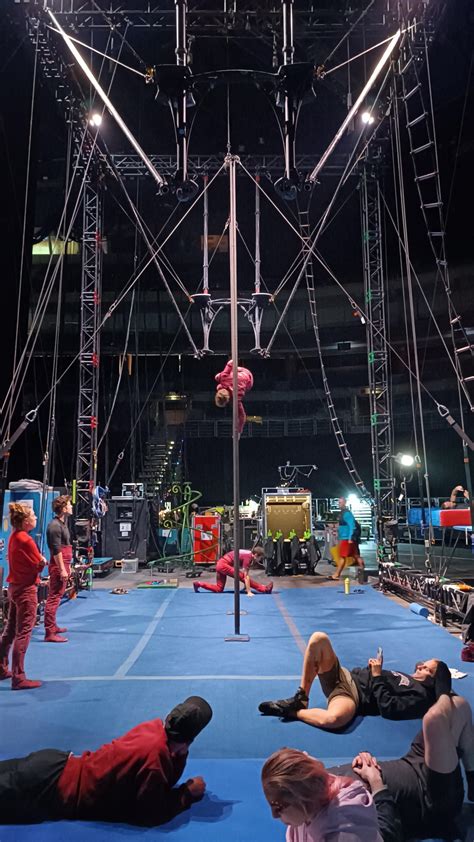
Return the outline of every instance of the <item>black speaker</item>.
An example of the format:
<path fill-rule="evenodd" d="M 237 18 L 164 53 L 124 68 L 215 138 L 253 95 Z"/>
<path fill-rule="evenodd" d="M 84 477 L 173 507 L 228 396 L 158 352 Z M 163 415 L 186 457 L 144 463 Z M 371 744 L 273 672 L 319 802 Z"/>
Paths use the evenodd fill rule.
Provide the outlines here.
<path fill-rule="evenodd" d="M 125 557 L 132 558 L 138 558 L 139 563 L 145 563 L 147 559 L 147 542 L 149 531 L 149 514 L 148 501 L 144 499 L 126 497 L 128 498 L 113 498 L 108 501 L 108 511 L 103 520 L 102 539 L 102 554 L 119 560 Z"/>

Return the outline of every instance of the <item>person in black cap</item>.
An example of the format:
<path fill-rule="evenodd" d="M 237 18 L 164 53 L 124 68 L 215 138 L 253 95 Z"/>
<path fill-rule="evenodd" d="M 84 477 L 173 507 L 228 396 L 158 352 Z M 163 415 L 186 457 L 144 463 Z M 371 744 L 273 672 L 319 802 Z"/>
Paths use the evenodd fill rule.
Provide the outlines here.
<path fill-rule="evenodd" d="M 68 819 L 115 822 L 146 826 L 164 824 L 202 798 L 205 791 L 205 781 L 200 777 L 192 778 L 176 787 L 185 767 L 189 746 L 211 719 L 213 710 L 203 698 L 194 695 L 172 709 L 164 721 L 157 719 L 142 723 L 121 737 L 92 752 L 87 750 L 80 757 L 68 752 L 49 749 L 35 752 L 23 758 L 0 762 L 0 823 L 6 824 Z"/>

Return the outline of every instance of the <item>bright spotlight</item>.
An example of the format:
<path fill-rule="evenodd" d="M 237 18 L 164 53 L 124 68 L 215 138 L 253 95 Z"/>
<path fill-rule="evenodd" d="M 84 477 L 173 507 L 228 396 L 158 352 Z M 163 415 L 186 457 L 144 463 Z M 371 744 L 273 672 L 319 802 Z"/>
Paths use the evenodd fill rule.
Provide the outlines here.
<path fill-rule="evenodd" d="M 347 497 L 347 502 L 352 506 L 356 505 L 359 503 L 359 499 L 356 494 L 350 493 Z"/>
<path fill-rule="evenodd" d="M 397 453 L 394 457 L 396 463 L 404 467 L 412 467 L 415 461 L 413 456 L 407 454 L 401 453 Z"/>
<path fill-rule="evenodd" d="M 92 126 L 98 127 L 101 125 L 102 121 L 102 116 L 101 114 L 97 112 L 93 112 L 90 116 L 89 120 L 89 124 Z"/>
<path fill-rule="evenodd" d="M 368 111 L 364 111 L 361 116 L 361 119 L 364 124 L 366 124 L 370 125 L 374 123 L 375 118 Z"/>

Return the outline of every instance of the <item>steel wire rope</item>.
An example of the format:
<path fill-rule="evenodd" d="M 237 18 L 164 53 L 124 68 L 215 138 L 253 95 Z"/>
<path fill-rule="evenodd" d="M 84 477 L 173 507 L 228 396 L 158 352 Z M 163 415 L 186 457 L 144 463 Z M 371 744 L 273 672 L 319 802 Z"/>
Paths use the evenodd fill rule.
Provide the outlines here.
<path fill-rule="evenodd" d="M 345 61 L 333 67 L 328 70 L 324 70 L 323 77 L 324 78 L 339 69 L 350 64 L 359 58 L 366 56 L 370 52 L 387 43 L 391 40 L 392 36 L 390 36 L 374 45 L 365 49 L 359 53 Z M 401 30 L 401 34 L 408 32 L 416 26 L 412 25 Z M 351 33 L 348 33 L 346 37 Z"/>
<path fill-rule="evenodd" d="M 457 352 L 453 316 L 459 319 L 457 311 L 453 306 L 451 295 L 451 285 L 446 252 L 446 220 L 443 210 L 441 181 L 439 175 L 439 162 L 437 136 L 431 75 L 430 60 L 428 45 L 426 34 L 426 29 L 424 29 L 424 37 L 425 59 L 427 70 L 428 89 L 434 146 L 434 157 L 437 174 L 437 185 L 438 199 L 440 203 L 439 214 L 443 233 L 441 259 L 436 261 L 438 266 L 447 298 L 451 332 L 451 340 L 455 357 L 458 375 L 457 380 L 458 403 L 461 423 L 464 428 L 464 409 L 462 400 L 461 385 L 464 381 L 460 356 Z M 463 452 L 466 475 L 466 481 L 470 503 L 472 495 L 472 481 L 468 454 L 465 442 L 463 442 Z M 470 398 L 468 401 L 471 411 L 473 410 Z M 471 344 L 471 355 L 474 356 L 473 348 Z M 470 69 L 472 69 L 472 55 Z M 441 266 L 445 268 L 441 273 Z"/>
<path fill-rule="evenodd" d="M 3 413 L 6 402 L 11 391 L 15 389 L 17 379 L 27 352 L 29 342 L 36 328 L 37 322 L 39 321 L 38 332 L 41 326 L 58 272 L 62 263 L 64 255 L 60 255 L 53 272 L 53 276 L 46 288 L 49 271 L 53 262 L 54 252 L 52 249 L 33 318 L 17 368 L 14 372 L 10 385 L 0 412 Z M 76 157 L 76 161 L 73 176 L 70 182 L 70 189 L 66 194 L 62 213 L 58 225 L 58 231 L 63 226 L 63 222 L 67 212 L 67 208 L 75 177 L 79 168 L 82 150 L 88 129 L 85 124 Z M 66 235 L 67 242 L 78 211 L 83 188 L 95 146 L 95 140 L 90 151 L 79 191 L 68 231 Z M 22 385 L 26 376 L 27 365 L 23 374 Z M 109 33 L 108 43 L 111 40 Z M 112 80 L 115 75 L 115 70 Z M 15 405 L 18 400 L 18 396 Z"/>
<path fill-rule="evenodd" d="M 428 466 L 422 395 L 420 385 L 421 381 L 417 345 L 417 334 L 410 258 L 409 253 L 408 225 L 407 220 L 401 143 L 400 122 L 398 111 L 398 101 L 396 97 L 394 101 L 395 117 L 395 131 L 396 165 L 397 166 L 401 217 L 403 238 L 403 249 L 405 257 L 408 298 L 413 347 L 413 356 L 415 367 L 417 390 L 418 411 L 422 450 L 425 471 L 424 476 L 427 499 L 428 517 L 428 539 L 425 543 L 426 558 L 425 565 L 427 569 L 431 569 L 430 553 L 433 536 L 433 529 L 431 513 L 431 497 Z"/>
<path fill-rule="evenodd" d="M 133 287 L 148 266 L 152 263 L 152 258 L 150 258 L 139 274 L 129 285 L 126 290 L 123 290 L 119 297 L 111 306 L 92 336 L 88 344 L 92 342 L 95 336 L 102 328 L 106 321 L 112 314 L 123 299 Z M 59 383 L 77 361 L 81 355 L 77 354 L 58 378 L 57 382 Z M 156 250 L 159 252 L 182 222 L 185 217 L 183 217 L 168 236 L 163 244 Z M 51 389 L 43 397 L 33 412 L 38 411 L 47 398 L 48 399 Z M 209 189 L 210 185 L 220 173 L 224 165 L 223 164 L 206 186 L 203 191 Z M 189 213 L 194 205 L 202 195 L 202 193 L 196 199 L 192 206 L 188 210 L 185 216 Z M 189 307 L 185 315 L 189 312 Z"/>
<path fill-rule="evenodd" d="M 297 355 L 310 382 L 314 389 L 316 397 L 320 400 L 322 407 L 327 409 L 322 396 L 319 393 L 318 387 L 316 385 L 302 355 L 299 350 L 287 325 L 283 322 L 283 326 Z M 238 233 L 246 251 L 252 262 L 255 264 L 254 258 L 239 228 Z M 267 292 L 271 294 L 267 284 L 260 273 L 260 279 L 261 283 L 265 288 Z M 281 314 L 280 311 L 276 303 L 272 300 L 272 304 L 278 315 L 280 318 Z"/>
<path fill-rule="evenodd" d="M 15 373 L 7 392 L 0 412 L 2 412 L 9 397 L 13 407 L 12 412 L 15 410 L 34 350 L 39 337 L 41 327 L 62 261 L 64 255 L 60 255 L 46 286 L 46 274 L 22 353 L 19 359 Z M 80 190 L 71 216 L 71 220 L 67 234 L 68 240 L 80 206 L 81 192 Z M 90 164 L 92 153 L 92 148 L 83 174 L 85 179 Z M 51 267 L 53 256 L 52 252 L 46 272 Z M 65 214 L 64 208 L 60 221 L 61 225 Z M 66 197 L 64 207 L 66 209 L 68 197 Z M 2 438 L 4 435 L 4 426 L 2 426 Z M 29 344 L 33 344 L 30 350 Z M 21 381 L 18 385 L 21 373 Z M 26 365 L 23 365 L 26 358 Z M 15 389 L 17 394 L 15 399 Z"/>
<path fill-rule="evenodd" d="M 454 186 L 462 134 L 463 130 L 468 98 L 469 98 L 471 77 L 474 60 L 474 49 L 472 50 L 466 87 L 458 137 L 451 181 L 445 215 L 445 228 L 447 228 L 448 219 L 451 207 Z"/>
<path fill-rule="evenodd" d="M 15 333 L 13 356 L 12 372 L 15 372 L 17 357 L 20 326 L 20 321 L 23 281 L 24 265 L 26 245 L 26 230 L 28 210 L 28 197 L 30 173 L 32 137 L 33 129 L 33 118 L 36 101 L 36 83 L 38 60 L 39 34 L 39 27 L 37 30 L 34 58 L 32 81 L 30 115 L 28 137 L 28 143 L 27 160 L 25 176 L 25 186 L 23 220 L 19 275 L 19 285 L 17 297 L 17 303 Z M 13 411 L 12 405 L 10 403 L 8 414 L 6 432 L 6 438 L 10 438 L 11 423 Z"/>
<path fill-rule="evenodd" d="M 24 369 L 16 400 L 13 403 L 13 394 L 27 351 L 31 359 L 57 276 L 61 268 L 65 254 L 61 254 L 54 268 L 47 287 L 46 286 L 49 271 L 53 262 L 54 250 L 52 250 L 47 266 L 43 283 L 39 296 L 35 311 L 20 359 L 6 395 L 0 413 L 4 411 L 5 404 L 11 392 L 12 394 L 13 412 L 16 407 L 29 365 L 28 361 Z M 96 133 L 85 165 L 81 184 L 72 213 L 70 223 L 66 235 L 66 242 L 68 241 L 81 201 L 83 188 L 86 180 L 90 164 L 95 150 L 97 134 Z M 73 175 L 70 181 L 69 189 L 66 193 L 62 213 L 58 225 L 58 231 L 63 226 L 67 211 L 69 199 L 80 164 L 82 149 L 88 130 L 85 125 L 77 153 Z M 32 350 L 28 352 L 28 343 L 36 333 Z M 115 75 L 115 69 L 109 88 L 110 91 Z M 0 435 L 4 436 L 4 424 Z"/>
<path fill-rule="evenodd" d="M 126 37 L 131 21 L 127 18 L 125 18 L 127 26 L 126 27 L 125 35 L 122 35 L 118 27 L 114 21 L 109 15 L 107 11 L 100 7 L 96 0 L 91 0 L 97 11 L 101 13 L 104 18 L 109 25 L 110 29 L 110 34 L 117 34 L 122 43 L 120 53 L 124 45 L 126 46 L 138 61 L 142 65 L 147 69 L 147 65 L 146 63 L 128 41 Z"/>
<path fill-rule="evenodd" d="M 56 417 L 57 387 L 51 391 L 49 406 L 46 441 L 43 453 L 43 466 L 42 489 L 39 523 L 40 540 L 39 548 L 42 553 L 44 544 L 47 490 L 49 485 L 54 464 L 54 449 L 56 442 Z M 59 354 L 59 345 L 61 321 L 64 269 L 64 260 L 62 260 L 59 275 L 56 312 L 56 319 L 51 376 L 51 382 L 54 383 L 57 377 Z M 72 148 L 72 126 L 69 122 L 65 175 L 66 194 L 70 175 L 70 168 Z M 67 248 L 67 242 L 64 237 L 64 243 Z M 62 232 L 64 236 L 64 223 Z M 64 463 L 62 463 L 63 470 L 64 474 Z"/>
<path fill-rule="evenodd" d="M 153 394 L 156 385 L 161 375 L 165 365 L 181 332 L 182 326 L 179 326 L 177 331 L 165 356 L 149 391 L 131 429 L 128 438 L 122 448 L 117 457 L 115 465 L 112 471 L 106 481 L 106 485 L 109 486 L 124 456 L 125 451 L 134 434 L 136 427 L 140 421 L 141 417 Z M 189 305 L 184 316 L 186 317 L 192 305 Z"/>
<path fill-rule="evenodd" d="M 375 0 L 370 0 L 367 6 L 361 13 L 359 16 L 328 55 L 323 65 L 327 64 L 340 47 L 350 36 L 354 29 L 366 15 L 374 4 Z"/>
<path fill-rule="evenodd" d="M 381 192 L 381 197 L 391 222 L 399 241 L 405 257 L 409 262 L 410 272 L 415 279 L 431 319 L 438 333 L 440 339 L 452 368 L 459 383 L 465 394 L 470 410 L 474 412 L 474 405 L 471 403 L 469 394 L 465 388 L 463 383 L 459 376 L 455 361 L 451 355 L 448 346 L 438 322 L 424 291 L 420 280 L 415 270 L 405 246 L 401 233 L 394 220 L 382 191 Z"/>
<path fill-rule="evenodd" d="M 70 40 L 78 44 L 87 50 L 95 53 L 105 58 L 109 61 L 130 71 L 138 75 L 142 78 L 147 78 L 147 74 L 136 70 L 136 69 L 129 66 L 107 54 L 75 38 L 68 32 L 68 36 Z M 58 34 L 61 34 L 60 30 L 47 23 L 45 27 Z"/>
<path fill-rule="evenodd" d="M 187 298 L 189 299 L 189 294 L 185 285 L 172 265 L 167 255 L 164 253 L 157 255 L 157 258 L 168 271 Z M 125 207 L 116 196 L 112 196 L 115 202 L 136 229 L 138 228 L 136 221 L 129 213 Z M 141 222 L 151 239 L 152 248 L 158 238 L 159 234 L 154 238 L 153 233 L 141 214 L 139 214 Z"/>
<path fill-rule="evenodd" d="M 405 275 L 402 245 L 401 237 L 397 236 L 398 258 L 402 295 L 402 299 L 406 342 L 406 350 L 409 365 L 411 369 L 411 346 L 409 342 L 408 317 L 408 312 L 406 302 Z M 390 120 L 390 133 L 392 176 L 394 192 L 396 231 L 398 233 L 400 229 L 400 212 L 397 185 L 397 176 L 395 164 L 394 135 L 393 116 L 391 113 Z M 418 453 L 418 438 L 416 424 L 413 385 L 411 373 L 409 378 L 412 416 L 413 433 L 414 433 L 416 453 Z M 388 207 L 382 190 L 380 191 L 385 213 L 391 218 L 390 211 Z M 392 95 L 396 95 L 395 87 Z"/>
<path fill-rule="evenodd" d="M 100 326 L 101 328 L 108 317 L 109 318 L 117 307 L 130 291 L 150 264 L 154 261 L 156 257 L 163 249 L 166 244 L 176 231 L 200 199 L 206 190 L 208 190 L 213 182 L 220 174 L 225 165 L 225 161 L 189 207 L 185 214 L 181 218 L 157 249 L 153 253 L 146 262 L 136 277 L 131 279 L 127 286 L 122 290 L 118 297 L 109 308 Z M 129 200 L 128 192 L 125 189 L 125 194 Z M 190 298 L 189 293 L 187 294 Z"/>

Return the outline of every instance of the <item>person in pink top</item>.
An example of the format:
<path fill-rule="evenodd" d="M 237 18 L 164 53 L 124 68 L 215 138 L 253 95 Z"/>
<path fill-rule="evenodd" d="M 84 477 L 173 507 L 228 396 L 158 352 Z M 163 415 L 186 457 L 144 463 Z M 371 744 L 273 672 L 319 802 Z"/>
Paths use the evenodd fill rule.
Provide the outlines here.
<path fill-rule="evenodd" d="M 273 582 L 266 586 L 260 584 L 250 578 L 249 570 L 254 562 L 262 559 L 264 552 L 261 547 L 255 547 L 252 551 L 242 550 L 239 553 L 239 577 L 240 581 L 244 582 L 247 596 L 252 597 L 252 590 L 262 593 L 271 593 L 273 588 Z M 197 593 L 200 588 L 206 590 L 218 593 L 222 593 L 225 587 L 227 575 L 233 579 L 235 575 L 234 568 L 234 552 L 230 551 L 218 560 L 216 567 L 216 584 L 197 582 L 193 582 L 194 591 Z"/>
<path fill-rule="evenodd" d="M 287 825 L 286 842 L 402 842 L 408 838 L 433 835 L 454 838 L 456 823 L 464 802 L 464 787 L 460 761 L 464 767 L 470 801 L 474 800 L 474 733 L 471 708 L 466 699 L 451 693 L 451 674 L 447 667 L 437 682 L 437 701 L 423 717 L 422 731 L 415 737 L 407 754 L 402 759 L 379 762 L 369 752 L 361 752 L 348 765 L 328 769 L 318 760 L 299 750 L 283 749 L 274 753 L 266 762 L 262 770 L 262 786 L 273 816 Z"/>
<path fill-rule="evenodd" d="M 229 360 L 224 369 L 214 377 L 217 384 L 216 390 L 215 403 L 219 408 L 223 408 L 231 401 L 233 393 L 233 361 Z M 246 414 L 242 402 L 244 396 L 253 386 L 253 374 L 246 368 L 238 366 L 238 405 L 239 435 L 241 435 L 246 421 Z"/>

